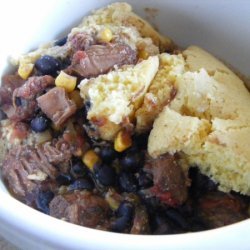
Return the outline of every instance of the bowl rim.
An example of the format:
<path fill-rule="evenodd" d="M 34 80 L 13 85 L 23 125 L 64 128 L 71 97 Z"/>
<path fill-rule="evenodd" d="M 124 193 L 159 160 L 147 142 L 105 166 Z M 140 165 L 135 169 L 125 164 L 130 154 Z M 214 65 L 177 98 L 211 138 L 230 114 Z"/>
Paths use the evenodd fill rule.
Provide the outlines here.
<path fill-rule="evenodd" d="M 167 244 L 170 249 L 174 247 L 179 249 L 197 247 L 202 246 L 197 241 L 205 242 L 206 248 L 203 243 L 203 249 L 209 249 L 228 246 L 232 249 L 244 249 L 238 246 L 240 242 L 245 246 L 249 246 L 248 235 L 250 227 L 250 218 L 240 222 L 219 228 L 198 232 L 193 232 L 181 234 L 167 235 L 136 235 L 116 233 L 103 231 L 85 227 L 66 222 L 44 214 L 22 203 L 13 197 L 6 191 L 0 189 L 0 234 L 4 233 L 4 229 L 1 233 L 1 228 L 4 228 L 10 232 L 18 232 L 28 241 L 32 238 L 37 240 L 37 245 L 42 244 L 49 246 L 58 248 L 59 245 L 62 249 L 79 249 L 81 245 L 86 244 L 89 248 L 98 249 L 117 249 L 118 245 L 120 250 L 130 248 L 136 245 L 136 249 L 153 249 L 158 247 L 162 250 L 162 245 Z M 225 243 L 225 236 L 228 238 Z M 212 3 L 217 2 L 213 0 Z M 97 245 L 93 244 L 94 241 Z"/>
<path fill-rule="evenodd" d="M 191 232 L 182 234 L 164 235 L 137 235 L 117 233 L 105 231 L 89 228 L 64 221 L 42 213 L 24 204 L 17 200 L 9 194 L 0 190 L 0 196 L 4 202 L 1 202 L 0 207 L 0 221 L 6 226 L 23 234 L 32 238 L 37 239 L 38 245 L 43 242 L 47 245 L 58 247 L 58 243 L 64 249 L 75 249 L 82 245 L 87 245 L 91 246 L 97 239 L 101 239 L 101 249 L 107 249 L 103 244 L 107 245 L 108 249 L 112 249 L 120 245 L 121 242 L 126 242 L 126 246 L 127 248 L 121 247 L 121 249 L 128 249 L 133 246 L 137 246 L 137 249 L 150 249 L 162 246 L 164 244 L 174 247 L 183 247 L 185 243 L 186 247 L 194 246 L 197 239 L 201 240 L 207 244 L 210 240 L 210 245 L 213 239 L 219 241 L 226 236 L 234 235 L 233 240 L 231 236 L 229 240 L 234 244 L 235 237 L 247 238 L 244 232 L 237 236 L 235 235 L 237 231 L 242 232 L 242 229 L 246 229 L 245 232 L 250 228 L 250 219 L 247 219 L 240 222 L 219 228 L 197 232 Z M 57 241 L 61 238 L 61 242 Z M 94 249 L 100 249 L 95 247 Z"/>

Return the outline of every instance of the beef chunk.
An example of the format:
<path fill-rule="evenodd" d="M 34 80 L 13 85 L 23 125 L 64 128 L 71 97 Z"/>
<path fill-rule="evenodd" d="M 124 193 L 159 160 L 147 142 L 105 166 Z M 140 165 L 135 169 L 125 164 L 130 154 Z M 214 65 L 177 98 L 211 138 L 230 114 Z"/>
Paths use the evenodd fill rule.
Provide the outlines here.
<path fill-rule="evenodd" d="M 59 87 L 55 87 L 49 91 L 45 94 L 37 98 L 38 105 L 45 114 L 53 121 L 56 126 L 60 126 L 61 125 L 71 116 L 76 112 L 77 108 L 75 103 L 68 98 L 67 94 L 64 89 Z"/>
<path fill-rule="evenodd" d="M 45 143 L 36 147 L 27 146 L 19 146 L 11 149 L 5 157 L 2 168 L 2 173 L 4 180 L 5 180 L 10 191 L 15 196 L 21 200 L 26 203 L 30 200 L 30 196 L 38 189 L 40 184 L 47 179 L 54 180 L 58 174 L 58 170 L 53 166 L 62 163 L 69 162 L 71 155 L 69 146 L 64 145 L 56 143 L 53 145 L 49 142 Z"/>
<path fill-rule="evenodd" d="M 87 191 L 77 192 L 60 195 L 56 196 L 50 203 L 50 215 L 57 218 L 62 219 L 62 218 L 72 223 L 88 227 L 95 228 L 100 228 L 98 227 L 105 228 L 107 221 L 106 221 L 109 211 L 109 207 L 106 201 L 102 198 Z"/>
<path fill-rule="evenodd" d="M 243 201 L 239 198 L 230 194 L 219 192 L 211 192 L 199 199 L 198 206 L 198 210 L 200 216 L 204 222 L 210 229 L 220 227 L 238 222 L 247 218 L 246 207 Z"/>
<path fill-rule="evenodd" d="M 55 85 L 54 84 L 54 78 L 48 75 L 44 75 L 46 76 L 37 76 L 31 77 L 26 81 L 24 85 L 19 88 L 15 89 L 14 93 L 14 97 L 18 97 L 22 98 L 26 100 L 34 99 L 37 95 L 42 93 L 47 87 Z"/>
<path fill-rule="evenodd" d="M 62 139 L 60 139 L 55 143 L 51 144 L 50 142 L 44 143 L 43 145 L 39 145 L 37 146 L 37 150 L 40 154 L 45 156 L 50 164 L 56 165 L 61 163 L 68 162 L 71 158 L 72 154 L 71 151 L 72 151 L 71 147 L 67 142 Z"/>
<path fill-rule="evenodd" d="M 8 139 L 10 143 L 15 143 L 15 141 L 16 139 L 23 140 L 27 138 L 30 132 L 28 124 L 21 122 L 14 122 L 16 123 L 11 123 L 11 127 L 10 132 L 11 130 L 10 137 Z M 6 141 L 6 138 L 5 139 Z"/>
<path fill-rule="evenodd" d="M 37 77 L 31 77 L 20 87 L 15 89 L 12 96 L 13 100 L 13 105 L 4 106 L 3 110 L 5 111 L 9 119 L 13 120 L 14 121 L 24 121 L 29 119 L 33 117 L 35 110 L 36 112 L 37 106 L 36 97 L 42 93 L 47 87 L 54 85 L 54 79 L 50 76 L 45 76 L 39 77 L 35 76 Z"/>
<path fill-rule="evenodd" d="M 67 70 L 72 73 L 84 78 L 95 77 L 101 74 L 105 74 L 115 66 L 115 65 L 120 66 L 124 65 L 135 64 L 137 60 L 135 51 L 131 49 L 128 45 L 115 43 L 117 44 L 93 45 L 85 51 L 80 51 L 82 50 L 76 52 L 73 57 L 71 66 Z"/>
<path fill-rule="evenodd" d="M 92 45 L 95 44 L 95 40 L 94 37 L 84 32 L 80 32 L 73 35 L 74 36 L 69 37 L 68 42 L 70 46 L 72 55 L 79 50 L 81 50 L 83 51 L 87 49 Z"/>
<path fill-rule="evenodd" d="M 148 159 L 144 167 L 145 170 L 150 172 L 153 176 L 154 186 L 145 191 L 146 194 L 150 196 L 154 196 L 160 199 L 164 203 L 170 206 L 176 206 L 181 204 L 185 202 L 187 198 L 188 194 L 187 189 L 187 184 L 186 186 L 187 181 L 181 168 L 177 163 L 174 156 L 167 154 L 159 157 L 155 159 Z"/>
<path fill-rule="evenodd" d="M 2 79 L 2 81 L 0 89 L 0 105 L 8 104 L 12 104 L 12 95 L 14 90 L 19 87 L 23 85 L 25 81 L 19 76 L 17 75 L 5 75 Z"/>
<path fill-rule="evenodd" d="M 147 212 L 145 208 L 146 207 L 140 206 L 135 209 L 135 213 L 132 227 L 130 231 L 131 234 L 147 234 L 150 232 L 149 225 L 149 220 Z"/>

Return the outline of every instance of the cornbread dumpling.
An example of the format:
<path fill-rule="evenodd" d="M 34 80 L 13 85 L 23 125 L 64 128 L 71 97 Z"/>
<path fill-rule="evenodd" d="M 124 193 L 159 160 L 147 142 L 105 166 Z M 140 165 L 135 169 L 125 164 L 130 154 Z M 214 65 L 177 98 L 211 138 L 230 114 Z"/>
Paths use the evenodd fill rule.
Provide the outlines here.
<path fill-rule="evenodd" d="M 250 140 L 250 94 L 246 88 L 242 80 L 235 75 L 229 68 L 205 51 L 197 47 L 191 47 L 183 52 L 186 61 L 185 72 L 177 77 L 175 83 L 177 93 L 175 97 L 159 115 L 155 122 L 149 137 L 148 151 L 151 156 L 157 157 L 165 153 L 179 153 L 181 157 L 180 162 L 183 168 L 194 165 L 199 167 L 202 173 L 206 174 L 219 184 L 219 188 L 224 191 L 234 190 L 243 194 L 250 195 L 250 150 L 247 145 Z"/>
<path fill-rule="evenodd" d="M 175 99 L 170 104 L 171 108 L 183 114 L 193 116 L 210 119 L 216 117 L 224 119 L 236 119 L 249 120 L 250 112 L 248 108 L 250 104 L 249 93 L 243 84 L 238 87 L 230 83 L 230 78 L 225 82 L 219 82 L 213 77 L 209 76 L 207 72 L 203 69 L 198 72 L 187 72 L 177 79 L 176 83 L 175 83 L 178 90 Z"/>
<path fill-rule="evenodd" d="M 177 77 L 184 72 L 185 68 L 185 62 L 183 57 L 181 54 L 177 55 L 171 55 L 167 53 L 164 53 L 159 56 L 160 60 L 160 64 L 159 69 L 146 94 L 144 98 L 143 105 L 136 112 L 136 132 L 140 133 L 149 131 L 152 127 L 154 121 L 158 114 L 162 111 L 163 107 L 170 103 L 177 93 L 177 89 L 175 83 Z"/>
<path fill-rule="evenodd" d="M 82 80 L 79 86 L 81 95 L 85 102 L 89 101 L 91 105 L 86 118 L 92 123 L 97 126 L 101 138 L 105 140 L 113 140 L 116 134 L 123 126 L 127 126 L 133 119 L 135 111 L 140 107 L 146 92 L 158 69 L 159 63 L 158 55 L 142 61 L 134 66 L 128 66 L 112 71 L 105 75 L 101 75 L 96 78 Z"/>
<path fill-rule="evenodd" d="M 154 123 L 154 128 L 151 132 L 149 139 L 148 146 L 148 151 L 151 156 L 156 156 L 161 155 L 167 152 L 173 155 L 177 152 L 181 151 L 185 152 L 186 150 L 189 151 L 189 148 L 196 149 L 196 152 L 199 152 L 202 144 L 205 140 L 207 135 L 210 130 L 211 125 L 208 121 L 204 119 L 200 119 L 196 117 L 186 116 L 182 115 L 175 111 L 170 109 L 169 107 L 165 107 L 158 117 Z M 157 130 L 158 127 L 162 128 L 162 132 Z"/>
<path fill-rule="evenodd" d="M 207 71 L 209 75 L 213 75 L 217 71 L 224 72 L 232 76 L 236 76 L 237 77 L 234 72 L 231 71 L 227 66 L 212 55 L 203 49 L 197 46 L 191 46 L 184 50 L 183 53 L 184 58 L 185 56 L 186 63 L 188 67 L 188 71 L 194 72 L 199 70 L 203 68 Z"/>
<path fill-rule="evenodd" d="M 248 148 L 250 131 L 250 126 L 242 127 L 232 121 L 231 122 L 231 127 L 226 124 L 228 121 L 217 119 L 213 121 L 211 130 L 213 131 L 208 136 L 202 148 L 202 152 L 198 154 L 187 155 L 189 164 L 194 164 L 198 165 L 202 173 L 207 175 L 220 184 L 220 189 L 228 192 L 232 190 L 249 195 L 250 193 L 250 187 L 249 183 L 250 177 L 250 153 Z"/>

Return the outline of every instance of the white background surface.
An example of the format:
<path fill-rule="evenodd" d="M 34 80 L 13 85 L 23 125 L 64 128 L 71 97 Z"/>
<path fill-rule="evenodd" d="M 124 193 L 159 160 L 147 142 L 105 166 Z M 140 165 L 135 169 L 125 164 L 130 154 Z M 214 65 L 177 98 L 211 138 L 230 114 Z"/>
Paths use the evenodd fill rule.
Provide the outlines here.
<path fill-rule="evenodd" d="M 42 214 L 27 207 L 7 195 L 5 189 L 1 185 L 0 190 L 0 233 L 5 235 L 10 241 L 25 249 L 105 249 L 109 250 L 114 249 L 140 249 L 175 249 L 249 249 L 249 242 L 250 220 L 238 224 L 209 232 L 171 236 L 140 236 L 122 235 L 102 232 L 77 226 L 63 222 Z M 144 7 L 151 7 L 159 9 L 158 15 L 154 21 L 163 33 L 171 37 L 178 44 L 184 47 L 193 44 L 201 46 L 226 61 L 245 74 L 249 76 L 250 68 L 250 1 L 246 0 L 147 0 L 130 1 L 137 12 L 145 17 Z M 0 2 L 0 28 L 1 32 L 0 55 L 0 73 L 4 69 L 8 56 L 36 48 L 39 44 L 58 37 L 79 21 L 82 16 L 94 7 L 102 6 L 113 1 L 105 0 L 45 0 L 41 1 L 29 0 L 9 0 Z"/>

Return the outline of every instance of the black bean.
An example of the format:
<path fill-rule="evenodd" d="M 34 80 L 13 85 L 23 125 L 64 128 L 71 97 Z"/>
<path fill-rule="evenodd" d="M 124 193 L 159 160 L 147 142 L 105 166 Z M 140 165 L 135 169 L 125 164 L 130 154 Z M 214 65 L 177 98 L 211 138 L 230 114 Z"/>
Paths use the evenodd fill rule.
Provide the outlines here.
<path fill-rule="evenodd" d="M 72 165 L 71 169 L 71 173 L 74 177 L 78 178 L 76 177 L 82 177 L 87 175 L 87 170 L 83 163 L 81 163 L 83 162 L 79 160 L 75 162 Z"/>
<path fill-rule="evenodd" d="M 69 58 L 66 58 L 60 61 L 61 65 L 60 64 L 61 70 L 66 69 L 69 65 L 70 67 L 71 61 Z"/>
<path fill-rule="evenodd" d="M 101 158 L 103 162 L 107 163 L 111 163 L 117 156 L 117 155 L 116 151 L 111 147 L 108 146 L 101 148 L 100 153 L 99 153 Z"/>
<path fill-rule="evenodd" d="M 141 189 L 145 189 L 150 187 L 153 186 L 153 178 L 152 174 L 142 171 L 139 172 L 138 180 L 138 184 Z"/>
<path fill-rule="evenodd" d="M 59 174 L 56 178 L 57 183 L 60 185 L 68 185 L 72 183 L 73 179 L 71 175 L 67 174 L 60 173 L 62 174 Z"/>
<path fill-rule="evenodd" d="M 48 130 L 49 125 L 49 121 L 46 117 L 42 116 L 39 116 L 35 117 L 35 118 L 31 120 L 31 129 L 35 132 L 44 132 L 47 128 Z"/>
<path fill-rule="evenodd" d="M 114 221 L 112 222 L 111 226 L 111 230 L 115 232 L 121 232 L 125 230 L 126 228 L 130 226 L 134 215 L 134 205 L 126 201 L 123 201 L 120 205 L 116 212 L 116 216 L 119 217 Z"/>
<path fill-rule="evenodd" d="M 26 100 L 23 98 L 19 97 L 15 97 L 15 105 L 18 106 L 23 106 L 23 107 L 27 106 L 28 102 L 28 100 Z"/>
<path fill-rule="evenodd" d="M 99 170 L 103 167 L 103 164 L 101 162 L 98 162 L 94 165 L 93 170 L 94 174 L 97 175 Z"/>
<path fill-rule="evenodd" d="M 122 172 L 119 177 L 119 184 L 122 190 L 122 191 L 127 192 L 136 192 L 138 188 L 138 184 L 136 179 L 134 175 L 131 173 Z"/>
<path fill-rule="evenodd" d="M 46 214 L 49 214 L 49 205 L 50 201 L 54 198 L 54 193 L 50 191 L 40 191 L 37 196 L 36 201 L 36 205 L 38 210 Z"/>
<path fill-rule="evenodd" d="M 22 105 L 21 100 L 21 98 L 19 97 L 15 97 L 15 105 L 17 106 L 21 106 Z"/>
<path fill-rule="evenodd" d="M 0 109 L 0 121 L 7 119 L 7 115 Z"/>
<path fill-rule="evenodd" d="M 56 41 L 55 41 L 54 45 L 57 46 L 62 46 L 66 44 L 67 40 L 68 37 L 66 37 L 68 36 L 64 37 L 60 39 L 59 39 Z"/>
<path fill-rule="evenodd" d="M 117 218 L 114 222 L 112 222 L 111 226 L 111 230 L 114 232 L 123 232 L 128 226 L 129 222 L 128 218 L 124 217 L 119 217 L 121 218 Z"/>
<path fill-rule="evenodd" d="M 87 112 L 88 111 L 89 111 L 91 107 L 91 102 L 88 100 L 86 100 L 84 104 L 84 106 Z"/>
<path fill-rule="evenodd" d="M 144 161 L 144 155 L 141 153 L 137 152 L 133 152 L 129 151 L 124 157 L 120 159 L 120 164 L 122 168 L 123 171 L 130 172 L 137 172 L 143 167 Z"/>
<path fill-rule="evenodd" d="M 148 136 L 150 135 L 146 134 L 139 134 L 141 135 L 136 135 L 134 139 L 135 142 L 139 150 L 140 149 L 147 149 L 148 140 Z"/>
<path fill-rule="evenodd" d="M 174 233 L 174 229 L 172 223 L 167 220 L 165 216 L 159 214 L 155 214 L 152 218 L 151 216 L 151 226 L 153 233 L 153 234 L 158 235 L 168 234 L 172 234 Z"/>
<path fill-rule="evenodd" d="M 127 154 L 131 154 L 129 153 L 133 154 L 139 152 L 139 150 L 135 142 L 133 140 L 133 142 L 132 146 L 127 149 L 128 150 L 123 151 L 121 155 L 123 156 Z"/>
<path fill-rule="evenodd" d="M 165 212 L 167 217 L 172 220 L 172 221 L 183 229 L 186 230 L 188 229 L 188 223 L 187 221 L 177 210 L 173 209 L 167 209 Z"/>
<path fill-rule="evenodd" d="M 90 110 L 91 106 L 91 102 L 88 100 L 87 99 L 84 103 L 84 105 L 82 109 L 83 118 L 86 119 L 87 119 L 87 115 L 89 110 Z M 86 121 L 86 126 L 88 126 L 90 130 L 90 126 L 90 125 L 88 121 Z"/>
<path fill-rule="evenodd" d="M 94 185 L 93 181 L 89 178 L 80 178 L 82 179 L 78 179 L 73 182 L 69 187 L 69 191 L 78 190 L 83 190 L 85 189 L 90 191 L 94 189 L 95 186 Z"/>
<path fill-rule="evenodd" d="M 217 184 L 213 182 L 210 178 L 202 174 L 201 173 L 198 168 L 190 168 L 189 172 L 189 176 L 192 182 L 191 185 L 190 191 L 191 195 L 195 198 L 199 197 L 205 193 L 209 192 L 214 191 L 217 189 Z"/>
<path fill-rule="evenodd" d="M 116 212 L 117 216 L 120 217 L 124 217 L 124 216 L 128 218 L 128 219 L 132 219 L 134 212 L 134 208 L 133 204 L 130 203 L 125 201 L 126 202 L 122 202 Z"/>
<path fill-rule="evenodd" d="M 55 58 L 51 56 L 46 55 L 42 57 L 36 61 L 35 66 L 38 71 L 43 75 L 54 75 L 56 74 L 59 69 L 60 71 L 61 65 L 60 61 Z"/>
<path fill-rule="evenodd" d="M 147 197 L 149 196 L 145 195 L 143 191 L 142 192 L 138 192 L 138 193 L 140 196 L 143 202 L 147 208 L 147 210 L 151 212 L 152 213 L 154 213 L 155 210 L 159 210 L 158 209 L 161 205 L 161 204 L 160 200 L 153 196 Z"/>
<path fill-rule="evenodd" d="M 96 171 L 96 177 L 97 179 L 102 185 L 107 186 L 111 186 L 115 184 L 116 182 L 116 173 L 114 169 L 115 168 L 110 167 L 106 165 L 102 165 L 104 166 L 100 166 Z"/>
<path fill-rule="evenodd" d="M 187 202 L 180 206 L 176 208 L 178 212 L 182 214 L 182 215 L 186 217 L 190 217 L 194 215 L 195 214 L 196 214 L 195 208 L 193 203 L 191 201 L 187 201 Z"/>

